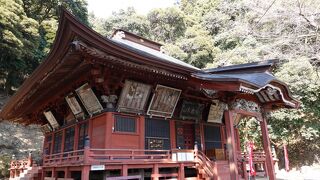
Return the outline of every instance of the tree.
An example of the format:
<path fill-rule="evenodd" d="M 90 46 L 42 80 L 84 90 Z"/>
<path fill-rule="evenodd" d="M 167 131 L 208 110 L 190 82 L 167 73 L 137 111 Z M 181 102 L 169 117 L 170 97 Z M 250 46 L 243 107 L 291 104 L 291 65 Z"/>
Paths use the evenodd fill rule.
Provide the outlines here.
<path fill-rule="evenodd" d="M 31 66 L 34 62 L 35 55 L 35 51 L 38 47 L 39 35 L 38 29 L 39 25 L 38 22 L 31 18 L 27 17 L 23 9 L 22 1 L 5 0 L 1 0 L 0 3 L 0 44 L 0 77 L 3 82 L 4 86 L 3 88 L 9 93 L 19 86 L 25 77 L 26 73 Z"/>
<path fill-rule="evenodd" d="M 118 12 L 113 12 L 112 16 L 109 18 L 105 20 L 103 27 L 106 34 L 102 35 L 110 36 L 116 28 L 117 29 L 123 29 L 144 37 L 150 38 L 150 26 L 145 16 L 138 15 L 135 10 L 134 8 L 130 7 L 126 10 L 121 10 Z"/>
<path fill-rule="evenodd" d="M 60 4 L 68 9 L 82 21 L 88 25 L 88 14 L 86 8 L 87 4 L 85 0 L 67 0 L 63 1 L 55 0 L 46 0 L 42 1 L 36 0 L 0 0 L 0 80 L 0 85 L 2 89 L 5 89 L 8 94 L 12 94 L 20 85 L 23 81 L 39 64 L 49 51 L 54 39 L 57 28 L 57 22 L 59 11 L 59 4 Z"/>
<path fill-rule="evenodd" d="M 160 41 L 168 43 L 172 43 L 176 41 L 178 38 L 183 36 L 186 30 L 184 15 L 178 8 L 172 7 L 171 8 L 161 9 L 155 9 L 150 12 L 149 12 L 147 17 L 150 24 L 151 34 L 154 38 L 152 38 L 156 41 Z"/>

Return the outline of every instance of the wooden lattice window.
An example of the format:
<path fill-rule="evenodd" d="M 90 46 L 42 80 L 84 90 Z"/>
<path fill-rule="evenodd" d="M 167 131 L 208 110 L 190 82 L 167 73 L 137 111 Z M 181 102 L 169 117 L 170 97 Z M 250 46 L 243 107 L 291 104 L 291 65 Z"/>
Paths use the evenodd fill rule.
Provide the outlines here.
<path fill-rule="evenodd" d="M 74 142 L 75 129 L 76 128 L 72 127 L 65 130 L 65 137 L 64 148 L 64 152 L 72 151 L 73 150 Z"/>
<path fill-rule="evenodd" d="M 85 141 L 85 139 L 88 134 L 88 123 L 82 123 L 81 125 L 80 123 L 79 130 L 79 136 L 78 145 L 78 149 L 84 149 Z"/>
<path fill-rule="evenodd" d="M 44 153 L 45 155 L 49 155 L 51 153 L 52 139 L 52 135 L 49 135 L 45 137 Z"/>
<path fill-rule="evenodd" d="M 206 125 L 204 129 L 205 143 L 205 148 L 207 149 L 211 149 L 222 148 L 222 143 L 221 138 L 220 127 L 218 126 L 210 126 Z"/>
<path fill-rule="evenodd" d="M 136 118 L 134 117 L 121 116 L 117 115 L 116 117 L 115 115 L 114 126 L 114 131 L 117 132 L 124 132 L 135 133 L 136 131 Z"/>
<path fill-rule="evenodd" d="M 147 149 L 151 149 L 156 150 L 154 149 L 165 150 L 170 149 L 170 130 L 169 121 L 162 119 L 155 119 L 147 118 L 145 122 L 145 148 Z"/>
<path fill-rule="evenodd" d="M 62 131 L 58 132 L 54 135 L 54 143 L 53 154 L 59 153 L 61 152 L 62 138 Z"/>

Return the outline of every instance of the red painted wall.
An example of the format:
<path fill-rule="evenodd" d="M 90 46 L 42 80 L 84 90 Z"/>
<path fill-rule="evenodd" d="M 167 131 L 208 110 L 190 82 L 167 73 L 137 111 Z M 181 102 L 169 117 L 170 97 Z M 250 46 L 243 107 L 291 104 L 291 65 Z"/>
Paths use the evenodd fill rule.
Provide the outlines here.
<path fill-rule="evenodd" d="M 93 118 L 91 123 L 92 127 L 91 135 L 90 136 L 91 148 L 105 148 L 105 141 L 106 133 L 109 131 L 106 131 L 106 115 L 104 114 L 98 116 Z M 91 128 L 90 126 L 89 128 Z"/>

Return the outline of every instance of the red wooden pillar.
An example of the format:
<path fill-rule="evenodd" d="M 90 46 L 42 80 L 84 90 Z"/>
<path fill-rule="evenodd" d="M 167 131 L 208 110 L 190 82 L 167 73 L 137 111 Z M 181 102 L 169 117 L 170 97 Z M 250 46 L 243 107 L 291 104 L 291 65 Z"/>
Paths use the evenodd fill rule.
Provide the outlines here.
<path fill-rule="evenodd" d="M 138 129 L 139 127 L 140 139 L 140 149 L 144 149 L 145 147 L 145 117 L 143 116 L 139 116 L 138 121 L 139 119 L 139 125 Z"/>
<path fill-rule="evenodd" d="M 179 170 L 178 179 L 180 180 L 184 180 L 185 178 L 184 164 L 182 163 L 181 162 L 179 166 Z"/>
<path fill-rule="evenodd" d="M 60 161 L 62 161 L 64 150 L 65 141 L 65 137 L 66 133 L 65 134 L 65 129 L 62 130 L 62 136 L 61 145 L 60 149 L 61 147 L 61 152 L 60 150 L 61 154 L 60 157 Z"/>
<path fill-rule="evenodd" d="M 176 149 L 176 132 L 175 125 L 175 121 L 171 120 L 170 121 L 170 137 L 171 143 L 170 141 L 171 145 L 171 149 Z"/>
<path fill-rule="evenodd" d="M 51 170 L 51 177 L 56 178 L 57 178 L 57 173 L 55 168 L 53 167 Z"/>
<path fill-rule="evenodd" d="M 272 155 L 270 146 L 270 142 L 269 137 L 267 125 L 267 120 L 264 115 L 264 117 L 260 120 L 261 131 L 262 133 L 263 146 L 266 157 L 266 168 L 267 174 L 270 180 L 275 180 L 275 173 L 274 168 Z"/>
<path fill-rule="evenodd" d="M 64 178 L 71 178 L 71 174 L 69 169 L 70 168 L 66 167 L 64 169 Z"/>
<path fill-rule="evenodd" d="M 128 176 L 128 165 L 124 164 L 125 165 L 122 165 L 121 175 L 124 176 Z"/>
<path fill-rule="evenodd" d="M 158 164 L 154 164 L 153 166 L 152 175 L 152 180 L 159 180 L 159 169 Z"/>
<path fill-rule="evenodd" d="M 81 180 L 89 180 L 90 168 L 90 166 L 84 166 L 82 167 L 81 176 Z"/>
<path fill-rule="evenodd" d="M 73 127 L 75 128 L 74 141 L 73 148 L 74 152 L 76 150 L 78 150 L 79 135 L 79 130 L 80 124 L 77 124 Z M 75 153 L 74 155 L 76 155 Z"/>
<path fill-rule="evenodd" d="M 233 112 L 229 110 L 228 110 L 224 112 L 226 128 L 227 140 L 227 146 L 228 156 L 230 171 L 230 179 L 233 180 L 237 180 L 239 179 L 237 165 L 236 145 L 235 140 L 235 134 L 233 124 Z"/>

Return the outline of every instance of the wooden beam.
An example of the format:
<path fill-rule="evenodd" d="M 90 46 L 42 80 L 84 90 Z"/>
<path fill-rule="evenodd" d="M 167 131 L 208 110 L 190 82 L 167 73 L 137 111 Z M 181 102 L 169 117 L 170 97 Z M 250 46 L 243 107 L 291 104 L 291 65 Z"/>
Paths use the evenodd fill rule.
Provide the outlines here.
<path fill-rule="evenodd" d="M 229 110 L 228 110 L 224 112 L 226 128 L 227 136 L 227 146 L 228 156 L 230 171 L 230 179 L 233 180 L 239 180 L 237 164 L 237 160 L 235 138 L 235 134 L 233 124 L 233 112 Z"/>
<path fill-rule="evenodd" d="M 269 137 L 267 125 L 267 120 L 265 115 L 263 115 L 263 117 L 260 122 L 261 130 L 262 134 L 262 138 L 263 146 L 265 152 L 266 158 L 266 166 L 267 174 L 270 180 L 275 180 L 276 178 L 274 168 L 272 155 L 270 146 L 270 142 Z"/>

